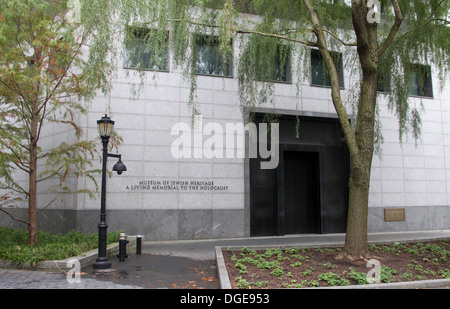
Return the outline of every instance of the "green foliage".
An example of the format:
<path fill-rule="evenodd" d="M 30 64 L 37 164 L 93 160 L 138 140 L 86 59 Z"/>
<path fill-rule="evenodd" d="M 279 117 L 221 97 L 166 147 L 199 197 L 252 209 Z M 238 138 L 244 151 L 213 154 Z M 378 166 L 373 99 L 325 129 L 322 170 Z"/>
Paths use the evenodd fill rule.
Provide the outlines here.
<path fill-rule="evenodd" d="M 367 274 L 362 272 L 357 272 L 352 268 L 350 268 L 350 270 L 348 274 L 350 278 L 356 281 L 358 283 L 356 284 L 362 285 L 369 284 L 369 282 L 367 280 Z"/>
<path fill-rule="evenodd" d="M 350 284 L 349 280 L 346 279 L 341 276 L 343 275 L 332 273 L 334 272 L 326 272 L 328 273 L 323 273 L 318 276 L 318 280 L 324 281 L 328 283 L 331 286 L 345 286 Z"/>
<path fill-rule="evenodd" d="M 402 273 L 401 276 L 402 279 L 412 279 L 413 277 L 414 276 L 410 273 L 404 272 L 406 273 Z"/>
<path fill-rule="evenodd" d="M 292 267 L 298 267 L 302 266 L 302 262 L 298 261 L 292 264 L 289 265 Z"/>
<path fill-rule="evenodd" d="M 9 1 L 1 0 L 0 5 L 0 179 L 0 207 L 16 207 L 33 200 L 35 184 L 44 183 L 48 193 L 53 193 L 47 204 L 28 206 L 34 208 L 45 209 L 63 194 L 77 192 L 88 193 L 92 198 L 93 192 L 85 188 L 73 186 L 71 180 L 84 175 L 93 182 L 96 190 L 97 186 L 95 177 L 100 171 L 93 167 L 95 148 L 95 141 L 82 140 L 83 132 L 78 123 L 79 118 L 87 112 L 88 102 L 105 82 L 109 83 L 108 58 L 97 48 L 93 47 L 89 55 L 83 52 L 89 39 L 93 38 L 93 28 L 86 24 L 81 26 L 77 19 L 69 19 L 70 14 L 67 1 L 42 0 Z M 40 138 L 46 130 L 67 135 L 65 141 L 58 145 L 43 145 Z M 28 182 L 34 184 L 29 187 L 24 186 L 24 177 L 19 177 L 19 173 L 25 173 Z M 98 39 L 105 34 L 94 36 Z M 82 12 L 74 13 L 82 17 Z M 39 164 L 39 174 L 35 173 Z M 98 14 L 99 10 L 90 12 Z"/>
<path fill-rule="evenodd" d="M 85 234 L 72 231 L 64 235 L 47 233 L 47 232 L 38 231 L 39 245 L 30 246 L 27 244 L 28 240 L 27 230 L 16 230 L 5 227 L 0 227 L 0 260 L 7 260 L 18 264 L 22 264 L 26 262 L 32 264 L 36 264 L 41 261 L 50 260 L 58 260 L 80 255 L 90 250 L 97 248 L 98 244 L 98 234 Z M 108 233 L 107 243 L 110 244 L 119 240 L 120 231 Z"/>
<path fill-rule="evenodd" d="M 240 271 L 238 272 L 242 274 L 244 273 L 248 273 L 247 266 L 244 265 L 243 262 L 239 261 L 237 261 L 234 267 Z"/>
<path fill-rule="evenodd" d="M 236 280 L 238 288 L 243 289 L 249 289 L 253 286 L 254 286 L 258 288 L 262 288 L 266 287 L 269 283 L 268 281 L 263 281 L 249 282 L 245 279 L 244 279 L 240 276 L 236 278 Z"/>
<path fill-rule="evenodd" d="M 121 0 L 109 1 L 83 2 L 83 23 L 103 35 L 95 38 L 93 46 L 104 56 L 107 50 L 113 51 L 114 57 L 120 54 L 119 50 L 105 39 L 113 34 L 123 32 L 123 26 L 144 27 L 160 30 L 148 41 L 149 46 L 167 48 L 161 35 L 170 32 L 170 47 L 174 56 L 174 66 L 181 66 L 185 72 L 185 76 L 191 83 L 190 103 L 194 114 L 200 112 L 195 104 L 196 78 L 194 44 L 194 35 L 207 33 L 218 37 L 223 61 L 227 61 L 233 52 L 229 42 L 239 45 L 239 55 L 232 55 L 237 59 L 235 71 L 237 75 L 241 105 L 250 109 L 271 101 L 273 97 L 273 70 L 279 65 L 288 61 L 287 50 L 298 57 L 293 69 L 299 74 L 298 89 L 302 80 L 307 81 L 309 77 L 309 48 L 316 45 L 316 38 L 311 31 L 312 25 L 311 17 L 303 0 L 252 0 L 152 1 L 138 0 L 128 1 Z M 434 64 L 441 82 L 445 81 L 449 69 L 450 33 L 448 16 L 450 5 L 447 1 L 398 0 L 403 17 L 403 25 L 380 59 L 379 70 L 390 90 L 388 93 L 391 111 L 399 118 L 400 140 L 410 128 L 414 137 L 419 138 L 421 131 L 420 113 L 422 108 L 420 104 L 412 104 L 408 96 L 408 89 L 412 72 L 408 68 L 411 63 Z M 325 32 L 329 50 L 345 52 L 347 70 L 360 77 L 359 61 L 356 51 L 356 40 L 352 20 L 352 8 L 339 0 L 310 1 Z M 391 1 L 381 0 L 383 6 L 382 23 L 377 26 L 377 38 L 380 45 L 390 32 L 395 16 Z M 359 83 L 347 87 L 359 93 Z M 251 17 L 239 13 L 250 13 L 258 17 Z M 357 110 L 358 95 L 353 102 Z M 367 12 L 360 10 L 361 17 L 365 17 Z"/>
<path fill-rule="evenodd" d="M 306 270 L 302 273 L 302 276 L 306 277 L 307 276 L 311 276 L 313 273 L 315 269 L 311 267 L 312 268 L 310 268 Z"/>
<path fill-rule="evenodd" d="M 380 281 L 384 283 L 388 283 L 391 282 L 392 277 L 397 274 L 397 270 L 394 269 L 384 265 L 382 265 L 381 268 Z"/>
<path fill-rule="evenodd" d="M 284 271 L 283 270 L 281 267 L 277 267 L 272 271 L 270 273 L 271 275 L 277 277 L 283 276 L 284 275 Z"/>
<path fill-rule="evenodd" d="M 438 273 L 442 278 L 446 279 L 450 279 L 450 269 L 445 269 L 443 270 L 439 270 Z"/>

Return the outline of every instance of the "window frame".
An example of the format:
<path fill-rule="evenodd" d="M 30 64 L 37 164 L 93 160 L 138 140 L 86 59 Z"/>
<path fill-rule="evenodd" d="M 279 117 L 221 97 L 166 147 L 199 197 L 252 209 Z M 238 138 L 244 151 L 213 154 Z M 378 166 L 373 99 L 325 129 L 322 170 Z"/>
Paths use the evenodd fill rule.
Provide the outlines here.
<path fill-rule="evenodd" d="M 139 60 L 131 60 L 129 53 L 129 44 L 132 42 L 127 40 L 129 39 L 125 37 L 124 44 L 125 51 L 124 54 L 124 69 L 129 69 L 143 71 L 166 72 L 170 72 L 169 47 L 168 49 L 169 41 L 169 33 L 167 30 L 166 37 L 166 42 L 167 46 L 163 52 L 162 50 L 160 57 L 164 57 L 163 61 L 160 63 L 164 64 L 162 68 L 160 64 L 151 61 L 156 57 L 154 49 L 150 46 L 151 50 L 144 51 L 140 61 L 142 61 L 146 56 L 148 61 L 148 66 L 142 67 L 141 68 L 142 64 L 138 64 Z M 143 27 L 130 27 L 127 30 L 125 35 L 127 36 L 132 33 L 136 36 L 136 31 L 140 31 L 149 33 L 151 31 L 160 31 L 154 29 Z M 139 44 L 138 48 L 146 44 L 140 41 L 145 40 L 145 36 L 148 34 L 143 33 L 144 38 L 136 38 L 136 42 Z"/>
<path fill-rule="evenodd" d="M 384 78 L 380 72 L 378 73 L 377 88 L 377 92 L 383 94 L 387 94 L 391 92 L 390 82 L 390 78 Z"/>
<path fill-rule="evenodd" d="M 222 74 L 221 75 L 220 71 L 225 69 L 222 66 L 223 63 L 222 58 L 223 57 L 218 50 L 219 46 L 218 36 L 202 34 L 194 34 L 194 45 L 195 65 L 196 74 L 200 76 L 220 77 L 225 78 L 234 78 L 233 53 L 229 55 L 230 59 L 226 64 L 226 73 Z M 216 53 L 216 59 L 219 63 L 219 66 L 215 65 L 214 71 L 213 73 L 199 72 L 199 63 L 201 60 L 199 54 L 200 50 L 203 46 L 207 46 L 210 53 L 212 49 L 212 51 Z M 231 40 L 230 44 L 233 49 L 233 43 Z M 217 68 L 219 72 L 216 72 Z M 209 55 L 208 59 L 211 57 Z"/>
<path fill-rule="evenodd" d="M 258 81 L 271 83 L 288 84 L 292 84 L 292 49 L 289 45 L 277 42 L 277 50 L 275 56 L 275 64 L 277 68 L 277 72 L 274 72 L 276 76 L 273 78 L 267 76 L 263 76 L 263 74 L 256 73 L 255 79 Z M 287 48 L 286 54 L 287 53 L 284 65 L 284 73 L 282 76 L 279 69 L 281 67 L 280 56 L 280 48 Z M 280 79 L 281 75 L 284 79 Z M 270 58 L 265 60 L 270 61 Z"/>
<path fill-rule="evenodd" d="M 322 55 L 318 49 L 311 49 L 310 54 L 310 85 L 314 87 L 318 87 L 331 88 L 331 81 L 329 74 L 323 61 Z M 340 89 L 345 89 L 344 77 L 343 62 L 343 54 L 339 52 L 330 51 L 330 54 L 339 56 L 339 63 L 337 64 L 338 74 Z M 318 84 L 319 83 L 314 83 L 314 76 L 313 71 L 315 66 L 313 66 L 313 56 L 318 57 L 314 61 L 320 61 L 322 68 L 323 74 L 322 83 Z M 330 80 L 330 83 L 328 84 L 325 83 L 327 75 Z M 333 61 L 335 61 L 334 59 L 333 57 Z"/>
<path fill-rule="evenodd" d="M 408 96 L 413 97 L 428 98 L 433 99 L 434 97 L 433 87 L 432 74 L 431 68 L 429 65 L 425 65 L 416 63 L 411 63 L 407 68 L 409 77 L 408 84 Z M 425 76 L 422 76 L 423 80 L 423 84 L 421 86 L 421 78 L 420 74 L 422 74 L 425 73 Z M 414 88 L 416 89 L 411 89 L 411 83 L 414 83 Z"/>

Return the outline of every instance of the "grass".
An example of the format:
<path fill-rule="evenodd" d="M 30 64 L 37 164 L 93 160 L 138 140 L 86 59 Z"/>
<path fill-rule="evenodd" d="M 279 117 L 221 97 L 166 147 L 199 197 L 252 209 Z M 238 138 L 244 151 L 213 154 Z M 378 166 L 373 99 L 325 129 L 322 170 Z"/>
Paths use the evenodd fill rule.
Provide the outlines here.
<path fill-rule="evenodd" d="M 33 265 L 46 260 L 59 260 L 82 254 L 98 247 L 98 234 L 85 234 L 73 231 L 64 235 L 60 234 L 55 234 L 38 231 L 38 245 L 30 246 L 27 244 L 28 240 L 28 232 L 25 230 L 16 230 L 6 227 L 0 227 L 0 260 L 7 260 L 20 265 L 27 262 Z M 110 244 L 119 240 L 120 231 L 108 233 L 107 243 Z"/>

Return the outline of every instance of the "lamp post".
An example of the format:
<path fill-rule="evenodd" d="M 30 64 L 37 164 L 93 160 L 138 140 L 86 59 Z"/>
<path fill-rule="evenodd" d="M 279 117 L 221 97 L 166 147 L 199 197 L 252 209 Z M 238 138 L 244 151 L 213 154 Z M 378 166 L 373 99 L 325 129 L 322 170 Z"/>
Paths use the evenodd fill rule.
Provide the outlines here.
<path fill-rule="evenodd" d="M 98 225 L 99 237 L 98 256 L 93 265 L 94 268 L 100 270 L 108 270 L 111 268 L 111 264 L 108 259 L 106 254 L 107 240 L 107 228 L 108 226 L 106 222 L 106 177 L 107 157 L 114 157 L 120 159 L 113 167 L 113 171 L 116 171 L 120 175 L 124 171 L 126 171 L 126 166 L 122 163 L 120 154 L 109 154 L 107 147 L 110 138 L 114 130 L 114 122 L 106 115 L 97 121 L 97 128 L 103 144 L 102 165 L 102 173 L 101 196 L 101 204 L 100 221 Z"/>

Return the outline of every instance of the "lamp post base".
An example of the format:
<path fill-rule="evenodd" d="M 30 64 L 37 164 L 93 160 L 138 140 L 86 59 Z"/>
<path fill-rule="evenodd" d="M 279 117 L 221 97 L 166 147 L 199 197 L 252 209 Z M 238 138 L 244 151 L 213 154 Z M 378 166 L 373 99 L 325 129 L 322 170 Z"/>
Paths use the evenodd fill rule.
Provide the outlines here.
<path fill-rule="evenodd" d="M 93 268 L 97 270 L 103 271 L 107 271 L 111 269 L 111 264 L 107 258 L 105 257 L 99 257 L 101 258 L 97 258 L 97 259 L 93 264 Z"/>

